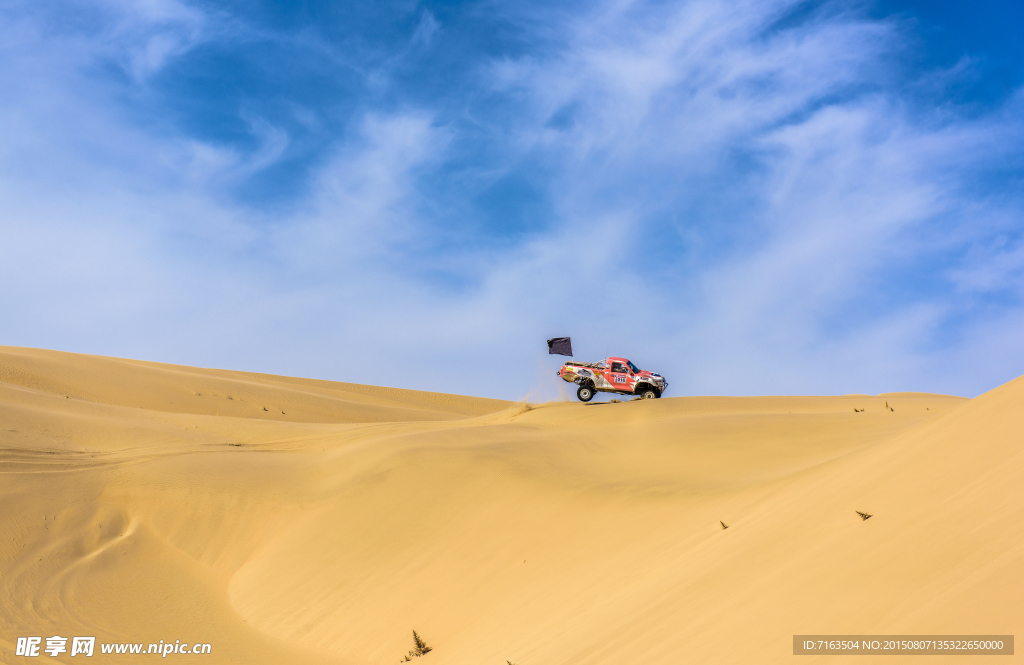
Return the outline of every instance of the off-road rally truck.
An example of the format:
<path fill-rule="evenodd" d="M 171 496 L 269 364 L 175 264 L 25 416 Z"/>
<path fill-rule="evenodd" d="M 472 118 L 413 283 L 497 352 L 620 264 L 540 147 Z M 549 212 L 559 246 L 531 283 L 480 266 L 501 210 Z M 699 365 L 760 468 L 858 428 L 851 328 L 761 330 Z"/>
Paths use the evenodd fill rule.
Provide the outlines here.
<path fill-rule="evenodd" d="M 660 398 L 668 384 L 663 376 L 637 368 L 630 360 L 620 357 L 610 357 L 605 360 L 593 363 L 577 362 L 573 361 L 565 362 L 557 373 L 563 380 L 578 384 L 577 397 L 585 403 L 592 400 L 596 392 L 604 392 L 636 395 L 646 399 Z"/>

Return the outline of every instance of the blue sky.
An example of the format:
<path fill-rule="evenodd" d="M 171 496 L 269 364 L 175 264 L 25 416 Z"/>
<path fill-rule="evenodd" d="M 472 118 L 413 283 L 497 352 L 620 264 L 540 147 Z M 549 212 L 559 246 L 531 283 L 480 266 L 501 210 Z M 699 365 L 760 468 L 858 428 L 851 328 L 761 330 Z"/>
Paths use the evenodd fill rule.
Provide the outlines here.
<path fill-rule="evenodd" d="M 551 399 L 560 393 L 543 340 L 569 334 L 581 358 L 624 355 L 669 377 L 671 394 L 811 394 L 923 390 L 973 396 L 1024 373 L 1024 86 L 1023 6 L 1018 2 L 800 2 L 786 0 L 535 3 L 97 1 L 41 3 L 13 0 L 0 8 L 0 343 L 507 398 Z"/>

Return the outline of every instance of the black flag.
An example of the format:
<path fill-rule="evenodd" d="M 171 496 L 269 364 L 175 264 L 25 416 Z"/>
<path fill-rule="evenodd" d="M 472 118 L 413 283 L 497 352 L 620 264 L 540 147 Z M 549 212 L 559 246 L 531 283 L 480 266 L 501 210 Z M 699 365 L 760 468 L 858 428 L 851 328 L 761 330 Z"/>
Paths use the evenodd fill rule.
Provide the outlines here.
<path fill-rule="evenodd" d="M 569 356 L 573 356 L 570 337 L 558 337 L 547 340 L 549 350 L 549 354 L 555 354 Z"/>

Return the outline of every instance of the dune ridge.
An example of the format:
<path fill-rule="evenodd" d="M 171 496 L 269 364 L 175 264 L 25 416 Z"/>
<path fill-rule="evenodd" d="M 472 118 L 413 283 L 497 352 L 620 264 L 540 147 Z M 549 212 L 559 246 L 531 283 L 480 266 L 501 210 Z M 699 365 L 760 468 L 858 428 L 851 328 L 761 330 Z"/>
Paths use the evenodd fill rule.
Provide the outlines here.
<path fill-rule="evenodd" d="M 98 642 L 209 641 L 212 655 L 178 658 L 229 663 L 395 663 L 411 648 L 413 628 L 433 647 L 423 664 L 532 663 L 773 662 L 791 659 L 793 633 L 1019 633 L 1024 612 L 1024 492 L 1019 491 L 1024 380 L 1016 380 L 972 400 L 919 393 L 830 397 L 680 397 L 641 402 L 529 404 L 0 346 L 0 662 L 15 663 L 14 640 L 23 635 L 95 635 Z"/>

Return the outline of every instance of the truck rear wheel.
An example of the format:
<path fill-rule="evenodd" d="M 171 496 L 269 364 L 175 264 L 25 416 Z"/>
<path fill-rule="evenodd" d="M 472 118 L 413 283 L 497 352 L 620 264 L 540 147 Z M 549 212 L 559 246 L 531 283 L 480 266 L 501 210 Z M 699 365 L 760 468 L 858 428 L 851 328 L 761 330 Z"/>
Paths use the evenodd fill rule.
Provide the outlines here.
<path fill-rule="evenodd" d="M 653 399 L 659 397 L 658 392 L 655 388 L 648 386 L 643 386 L 639 394 L 644 399 Z"/>
<path fill-rule="evenodd" d="M 592 400 L 594 396 L 594 391 L 592 387 L 588 385 L 583 385 L 578 388 L 577 392 L 577 396 L 580 401 L 584 402 L 588 402 Z"/>

